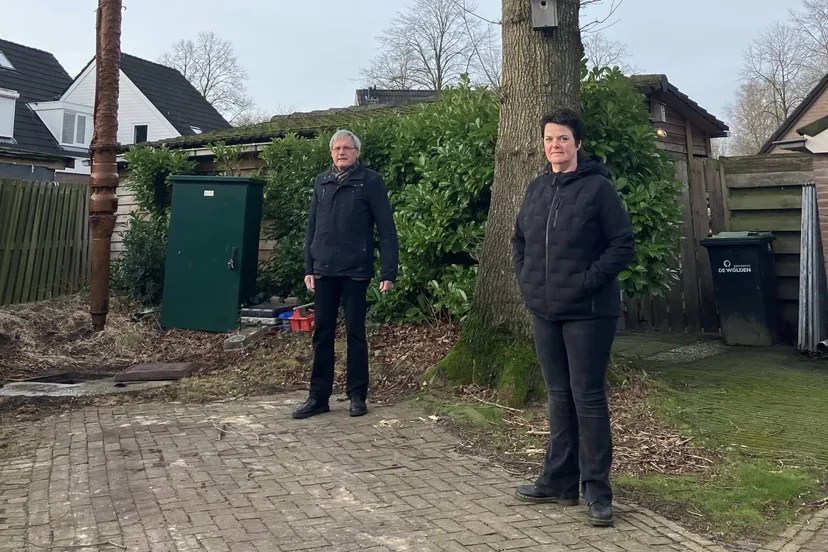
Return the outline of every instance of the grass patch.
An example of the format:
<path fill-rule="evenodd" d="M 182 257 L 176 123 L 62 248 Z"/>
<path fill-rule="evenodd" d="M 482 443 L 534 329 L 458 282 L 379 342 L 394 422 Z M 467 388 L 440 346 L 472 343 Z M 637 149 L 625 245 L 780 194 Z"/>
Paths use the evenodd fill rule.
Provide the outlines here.
<path fill-rule="evenodd" d="M 723 462 L 711 474 L 683 476 L 644 475 L 636 478 L 616 476 L 620 494 L 648 506 L 695 529 L 716 535 L 724 540 L 771 538 L 804 513 L 814 510 L 826 491 L 825 471 L 828 466 L 828 425 L 816 421 L 828 419 L 828 371 L 823 363 L 798 356 L 788 347 L 764 349 L 736 348 L 718 356 L 684 364 L 638 362 L 646 367 L 651 385 L 648 401 L 659 418 L 673 425 L 682 433 L 723 454 Z"/>
<path fill-rule="evenodd" d="M 651 373 L 661 385 L 661 392 L 655 395 L 653 403 L 660 415 L 708 443 L 724 450 L 741 452 L 790 464 L 824 467 L 828 464 L 828 424 L 818 422 L 828 418 L 828 370 L 823 362 L 798 357 L 788 348 L 768 349 L 738 349 L 713 358 L 684 365 L 655 366 Z"/>
<path fill-rule="evenodd" d="M 646 475 L 640 479 L 621 475 L 614 478 L 620 493 L 644 505 L 668 512 L 696 530 L 714 534 L 725 540 L 740 538 L 769 538 L 778 534 L 785 526 L 810 509 L 808 505 L 821 498 L 817 491 L 823 484 L 812 470 L 801 468 L 782 468 L 768 461 L 731 458 L 711 477 Z"/>

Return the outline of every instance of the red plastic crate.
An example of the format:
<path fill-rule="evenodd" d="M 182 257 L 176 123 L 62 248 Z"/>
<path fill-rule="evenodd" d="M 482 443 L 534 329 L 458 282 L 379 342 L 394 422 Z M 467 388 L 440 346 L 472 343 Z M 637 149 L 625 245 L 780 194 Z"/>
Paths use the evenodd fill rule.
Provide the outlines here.
<path fill-rule="evenodd" d="M 291 331 L 312 332 L 314 327 L 314 316 L 312 312 L 308 312 L 308 315 L 304 317 L 300 316 L 298 309 L 294 309 L 293 315 L 288 319 L 290 322 Z"/>

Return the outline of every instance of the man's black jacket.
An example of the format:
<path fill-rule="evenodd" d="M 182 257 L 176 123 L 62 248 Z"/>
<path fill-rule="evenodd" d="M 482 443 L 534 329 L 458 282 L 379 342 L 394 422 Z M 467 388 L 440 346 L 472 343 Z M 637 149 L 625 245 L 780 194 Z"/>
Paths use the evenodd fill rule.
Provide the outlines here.
<path fill-rule="evenodd" d="M 585 319 L 621 315 L 620 287 L 617 277 L 634 259 L 634 238 L 630 220 L 620 197 L 608 178 L 606 167 L 599 159 L 581 160 L 575 172 L 555 173 L 550 168 L 530 183 L 516 222 L 512 240 L 513 258 L 520 289 L 530 311 L 542 318 L 550 320 Z"/>
<path fill-rule="evenodd" d="M 381 267 L 381 280 L 396 281 L 398 269 L 398 241 L 393 215 L 384 181 L 380 175 L 361 165 L 341 183 L 331 169 L 317 176 L 310 208 L 305 248 L 305 267 L 307 275 L 333 276 L 357 278 L 370 278 L 374 276 L 374 231 L 375 225 L 379 236 Z"/>

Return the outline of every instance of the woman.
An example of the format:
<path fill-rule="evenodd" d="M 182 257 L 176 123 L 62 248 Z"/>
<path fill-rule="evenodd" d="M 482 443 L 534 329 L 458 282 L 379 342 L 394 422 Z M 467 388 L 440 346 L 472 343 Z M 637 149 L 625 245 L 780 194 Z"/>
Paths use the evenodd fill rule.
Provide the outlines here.
<path fill-rule="evenodd" d="M 581 151 L 584 126 L 578 114 L 568 109 L 560 109 L 542 119 L 541 126 L 548 165 L 546 171 L 530 183 L 516 222 L 513 240 L 513 258 L 521 291 L 532 314 L 536 352 L 547 389 L 550 437 L 542 473 L 533 485 L 519 485 L 515 495 L 521 500 L 537 503 L 555 502 L 564 505 L 578 504 L 579 482 L 588 510 L 590 524 L 597 526 L 613 525 L 612 494 L 609 475 L 612 461 L 612 441 L 605 381 L 618 318 L 621 314 L 621 295 L 617 277 L 634 258 L 634 239 L 629 217 L 602 161 L 588 158 Z"/>

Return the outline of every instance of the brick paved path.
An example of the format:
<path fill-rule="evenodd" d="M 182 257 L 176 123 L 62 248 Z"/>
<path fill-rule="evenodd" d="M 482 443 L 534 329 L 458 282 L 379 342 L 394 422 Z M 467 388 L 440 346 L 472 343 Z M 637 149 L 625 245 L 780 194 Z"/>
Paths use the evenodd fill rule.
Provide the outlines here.
<path fill-rule="evenodd" d="M 546 551 L 583 550 L 608 552 L 685 551 L 724 550 L 647 511 L 619 507 L 613 529 L 595 529 L 586 524 L 585 506 L 562 508 L 555 505 L 524 505 L 511 497 L 515 485 L 521 482 L 501 469 L 453 451 L 457 442 L 448 432 L 415 410 L 400 406 L 372 408 L 368 416 L 354 419 L 347 416 L 347 403 L 335 403 L 333 412 L 304 421 L 291 420 L 288 413 L 304 397 L 294 394 L 262 399 L 249 399 L 205 405 L 141 404 L 110 408 L 89 408 L 51 417 L 24 428 L 33 440 L 28 450 L 0 465 L 0 550 L 32 551 L 65 549 L 95 551 L 276 551 L 312 550 L 329 551 Z"/>

